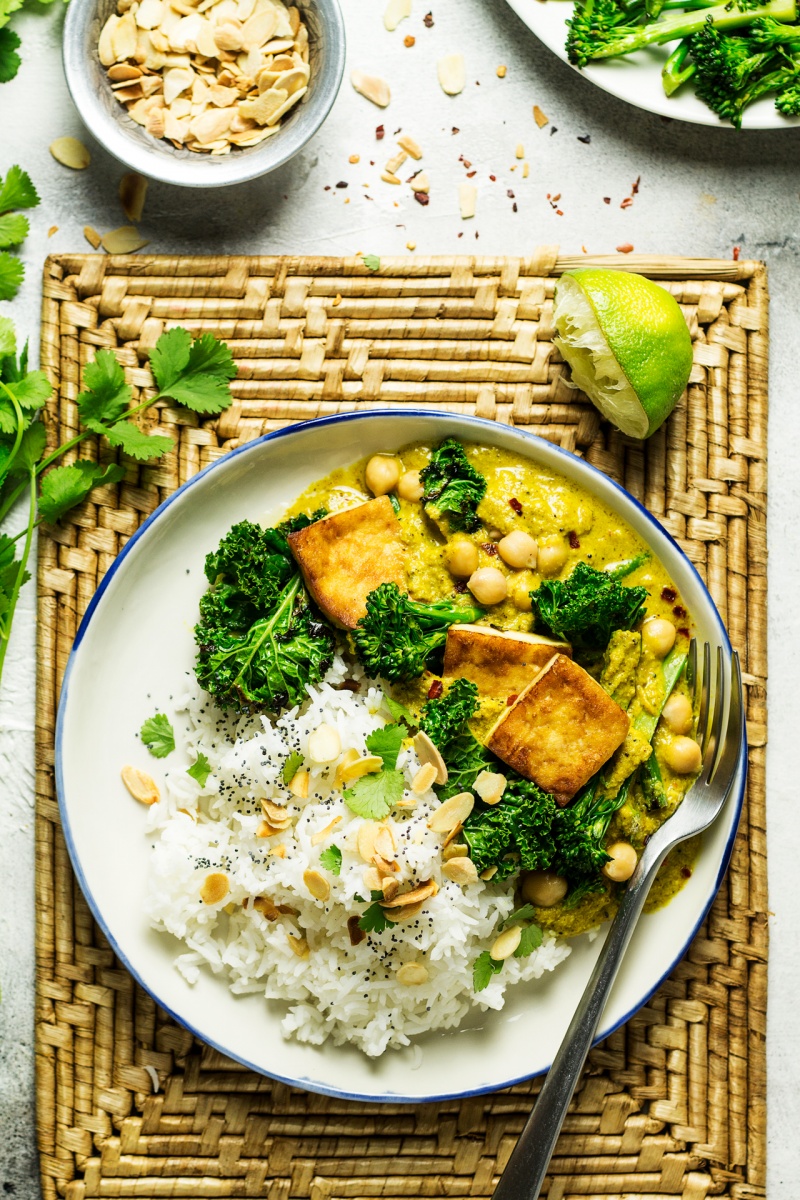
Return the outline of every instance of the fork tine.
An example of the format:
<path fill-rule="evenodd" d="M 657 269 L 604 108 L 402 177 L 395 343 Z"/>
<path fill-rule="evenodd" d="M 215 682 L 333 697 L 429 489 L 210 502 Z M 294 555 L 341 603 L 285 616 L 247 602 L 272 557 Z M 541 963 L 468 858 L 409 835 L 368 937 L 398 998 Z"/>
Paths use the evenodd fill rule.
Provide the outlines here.
<path fill-rule="evenodd" d="M 693 693 L 696 694 L 697 688 L 697 643 L 696 638 L 692 637 L 690 643 L 686 667 L 686 679 Z"/>
<path fill-rule="evenodd" d="M 726 703 L 725 668 L 722 648 L 717 646 L 715 678 L 707 729 L 703 729 L 703 764 L 699 784 L 708 783 L 713 773 L 721 743 L 723 725 Z"/>
<path fill-rule="evenodd" d="M 727 788 L 732 780 L 738 764 L 745 729 L 744 716 L 744 706 L 741 667 L 738 653 L 733 651 L 731 661 L 731 693 L 728 718 L 723 747 L 713 778 L 715 785 Z"/>
<path fill-rule="evenodd" d="M 703 658 L 702 673 L 700 679 L 695 681 L 695 688 L 700 687 L 700 697 L 697 722 L 697 732 L 698 740 L 704 753 L 705 751 L 709 727 L 710 682 L 711 668 L 711 651 L 709 643 L 705 642 L 703 648 Z"/>

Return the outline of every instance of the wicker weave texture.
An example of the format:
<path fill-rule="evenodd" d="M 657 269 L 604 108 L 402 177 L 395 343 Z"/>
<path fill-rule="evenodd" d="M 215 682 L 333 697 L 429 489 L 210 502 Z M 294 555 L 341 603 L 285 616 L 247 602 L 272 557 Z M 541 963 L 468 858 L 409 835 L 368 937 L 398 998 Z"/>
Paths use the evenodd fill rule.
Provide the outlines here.
<path fill-rule="evenodd" d="M 379 1197 L 489 1197 L 529 1110 L 536 1083 L 474 1100 L 411 1107 L 355 1104 L 295 1091 L 248 1072 L 201 1045 L 168 1018 L 116 963 L 74 880 L 60 830 L 53 778 L 53 734 L 59 685 L 78 622 L 104 572 L 138 525 L 176 487 L 233 446 L 292 422 L 359 407 L 420 403 L 522 425 L 582 455 L 622 484 L 665 524 L 703 574 L 743 657 L 751 748 L 748 793 L 732 864 L 706 925 L 674 974 L 647 1006 L 592 1053 L 551 1166 L 548 1200 L 765 1195 L 766 859 L 765 855 L 767 291 L 761 264 L 661 258 L 569 259 L 544 246 L 527 258 L 388 259 L 373 273 L 357 258 L 158 258 L 69 255 L 47 260 L 44 284 L 42 362 L 57 389 L 48 414 L 52 444 L 74 435 L 81 368 L 100 346 L 114 348 L 139 399 L 152 383 L 145 355 L 164 328 L 176 323 L 228 339 L 239 365 L 232 408 L 207 423 L 164 406 L 148 414 L 148 427 L 173 434 L 176 451 L 154 467 L 130 462 L 125 482 L 101 491 L 40 539 L 37 761 L 37 1056 L 38 1130 L 44 1198 L 266 1197 L 270 1200 L 375 1200 Z M 554 277 L 577 262 L 624 266 L 660 278 L 681 303 L 694 339 L 694 367 L 687 393 L 665 428 L 644 445 L 619 436 L 564 380 L 564 368 L 551 338 Z"/>

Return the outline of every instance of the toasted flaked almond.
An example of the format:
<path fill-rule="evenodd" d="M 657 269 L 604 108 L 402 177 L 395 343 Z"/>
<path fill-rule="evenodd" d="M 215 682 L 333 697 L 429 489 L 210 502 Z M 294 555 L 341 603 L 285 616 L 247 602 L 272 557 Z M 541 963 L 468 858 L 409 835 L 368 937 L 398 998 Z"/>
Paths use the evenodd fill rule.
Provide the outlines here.
<path fill-rule="evenodd" d="M 239 111 L 242 116 L 252 119 L 262 126 L 270 124 L 276 117 L 288 97 L 288 93 L 281 88 L 271 88 L 252 99 L 242 101 L 239 105 Z"/>
<path fill-rule="evenodd" d="M 498 870 L 497 865 L 493 865 L 480 873 L 480 880 L 489 881 L 494 877 Z"/>
<path fill-rule="evenodd" d="M 270 848 L 268 852 L 271 855 L 282 859 L 286 857 L 287 852 L 285 844 L 281 843 Z"/>
<path fill-rule="evenodd" d="M 284 116 L 286 112 L 302 99 L 308 89 L 304 86 L 295 90 L 290 94 L 277 111 L 274 112 L 267 122 L 267 126 L 274 127 L 279 120 Z M 284 90 L 281 86 L 275 90 Z"/>
<path fill-rule="evenodd" d="M 496 961 L 502 961 L 512 956 L 519 945 L 521 940 L 522 930 L 520 926 L 516 925 L 510 927 L 500 934 L 493 944 L 490 950 L 490 956 Z"/>
<path fill-rule="evenodd" d="M 312 869 L 307 869 L 303 875 L 303 881 L 307 889 L 314 898 L 324 902 L 330 897 L 330 882 L 319 872 Z"/>
<path fill-rule="evenodd" d="M 391 875 L 399 871 L 399 864 L 393 859 L 388 860 L 384 859 L 378 855 L 375 856 L 374 863 L 381 878 Z"/>
<path fill-rule="evenodd" d="M 74 137 L 61 137 L 52 142 L 49 147 L 51 155 L 61 164 L 75 170 L 81 170 L 90 166 L 91 158 L 90 152 L 84 144 Z"/>
<path fill-rule="evenodd" d="M 242 33 L 242 43 L 245 49 L 259 48 L 273 38 L 278 26 L 278 12 L 271 7 L 257 12 L 244 22 Z"/>
<path fill-rule="evenodd" d="M 381 830 L 381 826 L 375 822 L 367 820 L 362 823 L 358 830 L 357 837 L 357 844 L 358 852 L 365 863 L 373 863 L 376 855 L 375 842 L 377 837 Z"/>
<path fill-rule="evenodd" d="M 288 93 L 290 97 L 302 89 L 306 89 L 309 79 L 309 70 L 304 64 L 301 68 L 296 68 L 292 70 L 284 72 L 277 76 L 277 86 Z"/>
<path fill-rule="evenodd" d="M 434 812 L 428 822 L 428 826 L 433 832 L 442 833 L 447 833 L 466 820 L 474 806 L 474 796 L 469 792 L 460 792 L 444 801 Z"/>
<path fill-rule="evenodd" d="M 382 824 L 378 829 L 373 840 L 373 844 L 375 856 L 390 864 L 394 859 L 396 847 L 391 827 Z"/>
<path fill-rule="evenodd" d="M 161 138 L 164 136 L 165 128 L 164 108 L 160 106 L 153 106 L 149 111 L 145 125 L 146 131 L 152 136 L 156 138 Z"/>
<path fill-rule="evenodd" d="M 482 770 L 474 781 L 473 788 L 483 802 L 489 805 L 496 805 L 501 799 L 507 786 L 507 777 L 501 773 Z"/>
<path fill-rule="evenodd" d="M 280 915 L 279 909 L 275 905 L 268 897 L 262 896 L 254 899 L 253 904 L 253 908 L 264 916 L 268 920 L 272 921 L 277 919 Z"/>
<path fill-rule="evenodd" d="M 278 826 L 284 822 L 287 826 L 291 821 L 291 817 L 284 805 L 278 804 L 271 800 L 266 798 L 261 798 L 261 806 L 264 816 L 273 824 Z"/>
<path fill-rule="evenodd" d="M 420 795 L 428 791 L 436 780 L 437 774 L 437 770 L 434 764 L 429 762 L 422 765 L 413 777 L 411 789 L 415 794 Z"/>
<path fill-rule="evenodd" d="M 533 116 L 536 123 L 539 128 L 542 128 L 549 124 L 549 119 L 538 105 L 533 105 Z"/>
<path fill-rule="evenodd" d="M 408 922 L 412 921 L 418 917 L 425 907 L 425 901 L 423 900 L 413 904 L 398 908 L 394 908 L 389 915 L 389 919 L 395 924 Z"/>
<path fill-rule="evenodd" d="M 356 946 L 366 939 L 367 935 L 365 931 L 359 927 L 360 917 L 357 913 L 348 918 L 347 925 L 349 939 L 352 946 Z"/>
<path fill-rule="evenodd" d="M 447 768 L 439 751 L 428 735 L 421 730 L 414 738 L 414 749 L 421 764 L 431 762 L 437 769 L 436 782 L 441 785 L 447 782 L 448 776 Z"/>
<path fill-rule="evenodd" d="M 466 183 L 459 184 L 459 203 L 460 215 L 462 219 L 468 219 L 475 216 L 476 208 L 477 188 L 473 185 Z"/>
<path fill-rule="evenodd" d="M 132 103 L 137 101 L 145 95 L 141 83 L 137 82 L 135 84 L 129 85 L 119 85 L 119 89 L 114 89 L 117 100 L 124 104 Z"/>
<path fill-rule="evenodd" d="M 229 21 L 222 22 L 216 25 L 213 32 L 214 40 L 218 50 L 235 52 L 242 50 L 242 24 L 234 19 Z"/>
<path fill-rule="evenodd" d="M 134 253 L 148 244 L 147 240 L 142 238 L 138 231 L 132 226 L 124 226 L 104 234 L 101 240 L 103 248 L 110 254 L 117 254 L 122 255 Z"/>
<path fill-rule="evenodd" d="M 440 85 L 445 93 L 449 95 L 457 95 L 462 91 L 465 85 L 465 64 L 462 54 L 451 54 L 440 59 L 437 64 L 437 75 Z"/>
<path fill-rule="evenodd" d="M 118 23 L 111 32 L 111 41 L 116 61 L 121 62 L 133 58 L 136 51 L 138 32 L 135 17 L 131 12 L 127 12 L 120 19 Z"/>
<path fill-rule="evenodd" d="M 399 908 L 418 903 L 437 895 L 438 887 L 434 879 L 423 882 L 410 891 L 397 896 L 392 900 L 383 903 L 383 907 L 392 909 Z"/>
<path fill-rule="evenodd" d="M 332 831 L 337 824 L 341 822 L 342 818 L 340 815 L 333 818 L 326 826 L 315 833 L 311 838 L 311 845 L 315 846 L 321 843 Z"/>
<path fill-rule="evenodd" d="M 425 171 L 421 171 L 412 177 L 410 181 L 412 189 L 416 192 L 421 192 L 428 195 L 430 189 L 430 183 L 428 175 Z"/>
<path fill-rule="evenodd" d="M 352 70 L 351 75 L 351 84 L 357 92 L 378 106 L 383 108 L 389 105 L 391 94 L 388 83 L 380 77 L 370 75 L 359 70 Z"/>
<path fill-rule="evenodd" d="M 96 250 L 100 248 L 101 244 L 101 236 L 93 227 L 86 225 L 83 230 L 84 236 L 91 246 Z"/>
<path fill-rule="evenodd" d="M 105 23 L 99 37 L 98 46 L 98 53 L 101 64 L 106 67 L 110 67 L 116 60 L 116 56 L 112 40 L 113 34 L 121 19 L 117 14 L 111 14 Z"/>
<path fill-rule="evenodd" d="M 309 957 L 310 949 L 306 939 L 297 937 L 291 934 L 287 934 L 287 939 L 292 950 L 298 958 L 305 959 Z"/>
<path fill-rule="evenodd" d="M 453 858 L 469 856 L 469 848 L 464 844 L 458 841 L 454 841 L 443 847 L 442 854 L 442 860 L 445 862 Z"/>
<path fill-rule="evenodd" d="M 422 159 L 422 151 L 418 143 L 409 134 L 403 134 L 397 138 L 397 143 L 412 159 L 417 160 Z"/>
<path fill-rule="evenodd" d="M 385 169 L 387 173 L 395 175 L 407 159 L 409 155 L 403 150 L 399 150 L 386 164 Z"/>
<path fill-rule="evenodd" d="M 393 877 L 384 877 L 381 881 L 381 888 L 385 901 L 391 900 L 395 898 L 399 891 L 399 883 L 397 879 Z"/>
<path fill-rule="evenodd" d="M 115 64 L 108 69 L 107 75 L 111 83 L 127 82 L 139 79 L 142 75 L 142 70 L 137 66 L 127 63 Z"/>
<path fill-rule="evenodd" d="M 308 739 L 308 757 L 317 764 L 325 764 L 334 761 L 341 754 L 341 738 L 336 728 L 323 722 L 310 735 Z"/>
<path fill-rule="evenodd" d="M 257 827 L 255 836 L 259 838 L 269 838 L 286 831 L 287 825 L 276 826 L 267 820 L 262 820 Z"/>
<path fill-rule="evenodd" d="M 344 773 L 350 766 L 359 761 L 360 757 L 358 751 L 351 747 L 346 750 L 337 766 L 334 778 L 334 786 L 338 788 L 346 781 Z M 382 760 L 378 760 L 380 765 L 375 769 L 379 769 L 382 764 Z"/>
<path fill-rule="evenodd" d="M 458 837 L 459 837 L 463 829 L 463 825 L 460 821 L 445 837 L 442 848 L 445 849 Z"/>
<path fill-rule="evenodd" d="M 217 48 L 214 39 L 214 28 L 212 24 L 209 20 L 201 20 L 199 25 L 195 34 L 195 44 L 198 54 L 206 58 L 211 59 L 216 58 Z"/>
<path fill-rule="evenodd" d="M 396 803 L 395 807 L 399 809 L 411 810 L 415 808 L 417 803 L 417 797 L 414 796 L 400 800 Z"/>
<path fill-rule="evenodd" d="M 228 895 L 230 888 L 228 876 L 223 872 L 215 872 L 206 876 L 200 891 L 200 897 L 204 904 L 211 905 L 219 903 Z"/>
<path fill-rule="evenodd" d="M 388 3 L 384 11 L 383 20 L 385 28 L 389 31 L 394 31 L 400 23 L 411 15 L 412 7 L 411 0 L 388 0 Z"/>
<path fill-rule="evenodd" d="M 151 776 L 138 768 L 128 765 L 122 768 L 121 774 L 122 780 L 132 797 L 141 803 L 149 806 L 159 801 L 160 793 L 157 785 Z"/>
<path fill-rule="evenodd" d="M 372 775 L 383 767 L 384 761 L 378 754 L 363 755 L 361 758 L 356 751 L 356 756 L 347 763 L 343 763 L 339 771 L 343 784 L 349 784 L 355 779 L 361 779 L 361 775 Z"/>
<path fill-rule="evenodd" d="M 131 172 L 122 176 L 119 186 L 119 198 L 126 217 L 133 222 L 138 222 L 142 216 L 148 185 L 148 180 L 136 172 Z"/>
<path fill-rule="evenodd" d="M 180 119 L 176 118 L 170 110 L 165 110 L 164 119 L 164 124 L 165 128 L 164 137 L 181 145 L 188 133 L 189 118 Z"/>
<path fill-rule="evenodd" d="M 384 877 L 373 865 L 364 870 L 363 879 L 366 889 L 371 892 L 382 890 L 382 882 Z"/>
<path fill-rule="evenodd" d="M 529 176 L 530 170 L 528 161 L 523 163 L 522 177 L 526 180 Z"/>
<path fill-rule="evenodd" d="M 472 884 L 478 881 L 478 873 L 475 865 L 469 857 L 453 857 L 443 864 L 442 872 L 447 878 L 461 886 Z"/>
<path fill-rule="evenodd" d="M 217 84 L 212 84 L 208 89 L 208 99 L 210 103 L 216 107 L 225 108 L 233 106 L 239 100 L 239 93 L 237 89 L 228 87 L 223 87 Z M 234 121 L 241 121 L 238 111 L 231 124 L 233 126 Z"/>
<path fill-rule="evenodd" d="M 192 87 L 196 78 L 195 72 L 189 67 L 172 67 L 164 70 L 163 75 L 163 93 L 166 106 L 171 106 L 175 99 L 183 92 Z"/>
<path fill-rule="evenodd" d="M 211 109 L 192 119 L 189 129 L 191 134 L 202 144 L 208 146 L 214 143 L 226 133 L 236 110 L 232 109 Z"/>
<path fill-rule="evenodd" d="M 387 171 L 383 171 L 380 176 L 381 180 L 392 185 L 401 185 L 401 179 Z"/>
<path fill-rule="evenodd" d="M 515 157 L 519 160 L 524 159 L 524 146 L 521 142 L 516 145 Z"/>
<path fill-rule="evenodd" d="M 140 0 L 135 16 L 136 25 L 142 29 L 152 30 L 160 25 L 164 14 L 164 5 L 163 0 Z"/>
<path fill-rule="evenodd" d="M 426 982 L 428 978 L 428 971 L 424 964 L 416 962 L 409 962 L 402 965 L 396 972 L 396 978 L 399 983 L 404 986 L 418 986 Z"/>
<path fill-rule="evenodd" d="M 300 768 L 295 774 L 288 785 L 288 789 L 292 795 L 300 799 L 307 799 L 309 791 L 309 774 L 308 770 L 304 768 Z"/>

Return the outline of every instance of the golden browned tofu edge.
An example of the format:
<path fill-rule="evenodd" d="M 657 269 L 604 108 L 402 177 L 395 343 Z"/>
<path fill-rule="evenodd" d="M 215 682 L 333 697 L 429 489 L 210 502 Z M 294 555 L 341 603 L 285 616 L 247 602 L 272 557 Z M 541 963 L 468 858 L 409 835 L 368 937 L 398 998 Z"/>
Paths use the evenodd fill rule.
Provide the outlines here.
<path fill-rule="evenodd" d="M 555 656 L 500 717 L 486 737 L 486 746 L 510 766 L 554 795 L 559 804 L 564 806 L 624 741 L 630 722 L 629 717 L 584 669 L 561 654 Z"/>
<path fill-rule="evenodd" d="M 288 536 L 289 544 L 309 592 L 325 615 L 341 628 L 352 629 L 366 612 L 366 596 L 383 582 L 394 582 L 405 589 L 405 548 L 400 535 L 400 526 L 388 496 L 381 496 L 349 509 L 334 513 Z"/>
<path fill-rule="evenodd" d="M 471 624 L 452 625 L 448 631 L 443 667 L 443 678 L 465 678 L 477 686 L 480 694 L 491 697 L 502 697 L 521 692 L 548 663 L 555 653 L 572 654 L 568 644 L 535 635 L 513 631 L 501 631 L 490 627 Z"/>

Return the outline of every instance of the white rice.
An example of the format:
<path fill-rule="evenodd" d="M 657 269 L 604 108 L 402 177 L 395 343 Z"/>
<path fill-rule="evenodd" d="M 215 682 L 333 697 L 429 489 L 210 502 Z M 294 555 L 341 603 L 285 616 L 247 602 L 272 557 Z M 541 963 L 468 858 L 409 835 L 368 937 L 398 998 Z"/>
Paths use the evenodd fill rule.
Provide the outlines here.
<path fill-rule="evenodd" d="M 195 690 L 180 699 L 174 716 L 176 742 L 187 750 L 190 763 L 202 751 L 214 770 L 203 789 L 181 768 L 168 771 L 162 800 L 149 810 L 148 830 L 155 838 L 149 881 L 149 915 L 155 928 L 173 933 L 187 945 L 175 964 L 190 984 L 204 965 L 224 978 L 235 994 L 255 992 L 288 1003 L 282 1034 L 312 1044 L 354 1042 L 369 1056 L 378 1056 L 388 1047 L 403 1047 L 422 1032 L 457 1026 L 472 1007 L 502 1009 L 507 986 L 541 976 L 569 956 L 569 946 L 549 935 L 530 957 L 509 959 L 483 992 L 474 993 L 472 972 L 475 959 L 493 944 L 499 922 L 514 908 L 513 885 L 478 882 L 463 888 L 441 876 L 442 835 L 430 832 L 426 822 L 439 803 L 432 789 L 418 798 L 413 811 L 397 809 L 389 820 L 396 842 L 402 890 L 416 881 L 434 878 L 440 889 L 417 917 L 351 946 L 346 921 L 366 907 L 355 896 L 369 898 L 355 839 L 363 820 L 351 813 L 332 784 L 334 767 L 312 766 L 308 800 L 298 802 L 282 783 L 281 772 L 290 751 L 306 752 L 308 735 L 323 722 L 338 728 L 344 750 L 351 747 L 364 754 L 367 734 L 389 721 L 379 686 L 361 678 L 358 693 L 334 686 L 359 673 L 338 656 L 323 683 L 309 690 L 308 701 L 271 723 L 267 718 L 234 719 L 221 713 L 205 693 Z M 291 829 L 267 839 L 256 837 L 263 796 L 286 806 L 293 818 Z M 212 870 L 227 873 L 231 891 L 218 905 L 205 905 L 199 897 L 203 881 Z M 302 881 L 307 868 L 322 871 L 332 888 L 324 903 L 312 897 Z M 429 976 L 421 986 L 400 986 L 397 969 L 409 961 L 424 963 Z M 251 903 L 259 895 L 298 911 L 269 922 Z M 419 764 L 412 749 L 402 749 L 398 765 L 406 779 L 406 799 Z M 339 877 L 320 866 L 320 853 L 333 844 L 343 852 Z M 295 955 L 288 935 L 308 941 L 308 958 Z M 310 839 L 336 816 L 342 819 L 315 847 Z M 269 851 L 282 842 L 287 852 L 282 859 Z"/>

